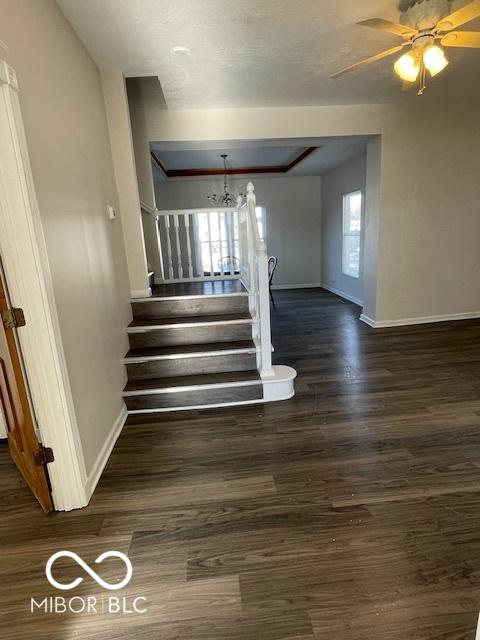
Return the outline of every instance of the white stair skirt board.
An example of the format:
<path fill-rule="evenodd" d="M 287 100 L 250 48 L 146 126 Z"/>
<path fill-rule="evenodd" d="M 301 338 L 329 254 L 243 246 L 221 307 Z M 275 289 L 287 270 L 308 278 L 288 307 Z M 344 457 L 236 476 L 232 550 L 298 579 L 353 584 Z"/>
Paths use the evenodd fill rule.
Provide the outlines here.
<path fill-rule="evenodd" d="M 340 297 L 350 301 L 360 307 L 363 307 L 363 301 L 354 297 L 326 284 L 322 284 L 321 287 L 322 288 Z"/>
<path fill-rule="evenodd" d="M 294 385 L 294 381 L 297 376 L 296 370 L 288 366 L 282 365 L 276 365 L 272 367 L 273 371 L 273 375 L 266 377 L 261 376 L 263 387 L 263 398 L 252 400 L 191 406 L 184 406 L 135 410 L 128 411 L 128 415 L 158 413 L 218 408 L 267 403 L 291 399 L 295 394 Z M 221 386 L 247 386 L 251 383 L 240 382 Z M 256 380 L 253 384 L 258 384 Z M 215 385 L 219 387 L 222 385 Z"/>
<path fill-rule="evenodd" d="M 297 371 L 291 367 L 284 365 L 276 365 L 272 367 L 274 375 L 270 375 L 267 377 L 261 376 L 263 385 L 264 395 L 264 402 L 270 402 L 288 399 L 294 396 L 294 381 L 297 376 Z"/>
<path fill-rule="evenodd" d="M 142 290 L 132 290 L 131 292 L 131 296 L 132 300 L 139 299 L 151 298 L 152 294 L 152 291 L 150 287 L 148 289 Z"/>
<path fill-rule="evenodd" d="M 476 312 L 471 312 L 421 317 L 400 319 L 398 320 L 376 321 L 363 314 L 360 316 L 360 320 L 373 328 L 386 328 L 434 323 L 447 322 L 480 318 L 480 311 L 474 311 Z"/>

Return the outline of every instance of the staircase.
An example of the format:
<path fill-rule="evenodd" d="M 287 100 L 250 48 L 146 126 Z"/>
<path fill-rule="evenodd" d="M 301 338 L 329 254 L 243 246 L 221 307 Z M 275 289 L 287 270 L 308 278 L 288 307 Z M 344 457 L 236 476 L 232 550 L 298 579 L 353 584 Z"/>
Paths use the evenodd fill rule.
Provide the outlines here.
<path fill-rule="evenodd" d="M 132 299 L 133 320 L 127 328 L 130 348 L 124 360 L 129 378 L 123 394 L 129 414 L 135 414 L 238 405 L 285 399 L 293 395 L 294 370 L 284 366 L 271 367 L 270 316 L 266 249 L 258 237 L 253 186 L 249 184 L 249 198 L 243 210 L 158 212 L 159 229 L 158 238 L 159 259 L 162 266 L 162 284 L 153 285 L 151 298 Z M 192 215 L 217 215 L 216 223 L 225 222 L 229 213 L 239 215 L 231 229 L 238 229 L 238 237 L 231 236 L 230 245 L 236 247 L 241 255 L 238 274 L 215 273 L 213 250 L 209 245 L 210 265 L 201 266 L 199 275 L 194 270 L 192 256 L 199 249 L 194 246 Z M 182 247 L 188 247 L 188 256 L 182 256 Z M 212 226 L 209 217 L 208 231 Z"/>

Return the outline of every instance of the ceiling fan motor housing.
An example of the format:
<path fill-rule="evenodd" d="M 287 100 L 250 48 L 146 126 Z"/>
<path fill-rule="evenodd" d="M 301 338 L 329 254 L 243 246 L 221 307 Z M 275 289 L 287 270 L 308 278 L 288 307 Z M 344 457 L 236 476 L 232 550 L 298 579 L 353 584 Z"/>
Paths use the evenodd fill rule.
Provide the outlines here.
<path fill-rule="evenodd" d="M 415 28 L 419 31 L 428 31 L 434 29 L 437 24 L 444 18 L 450 14 L 451 10 L 451 0 L 417 0 L 414 4 L 404 11 L 401 15 L 400 21 L 403 25 Z"/>

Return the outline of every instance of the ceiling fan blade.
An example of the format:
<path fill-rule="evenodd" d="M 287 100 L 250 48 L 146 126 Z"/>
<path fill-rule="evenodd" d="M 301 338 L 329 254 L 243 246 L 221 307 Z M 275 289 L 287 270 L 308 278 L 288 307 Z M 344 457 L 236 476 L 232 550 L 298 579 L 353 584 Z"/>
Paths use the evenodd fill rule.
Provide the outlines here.
<path fill-rule="evenodd" d="M 472 2 L 461 9 L 440 20 L 436 28 L 441 31 L 450 31 L 459 27 L 468 22 L 480 17 L 480 0 L 473 0 Z"/>
<path fill-rule="evenodd" d="M 442 38 L 441 43 L 443 46 L 452 47 L 480 48 L 480 32 L 453 32 L 447 34 Z"/>
<path fill-rule="evenodd" d="M 362 67 L 392 55 L 396 53 L 401 51 L 405 45 L 401 45 L 375 55 L 360 62 L 354 64 L 334 74 L 329 78 L 335 79 L 340 77 L 352 71 L 354 71 Z"/>
<path fill-rule="evenodd" d="M 379 18 L 373 18 L 371 19 L 365 20 L 358 23 L 358 25 L 383 30 L 408 39 L 415 35 L 418 31 L 416 29 L 392 22 Z"/>

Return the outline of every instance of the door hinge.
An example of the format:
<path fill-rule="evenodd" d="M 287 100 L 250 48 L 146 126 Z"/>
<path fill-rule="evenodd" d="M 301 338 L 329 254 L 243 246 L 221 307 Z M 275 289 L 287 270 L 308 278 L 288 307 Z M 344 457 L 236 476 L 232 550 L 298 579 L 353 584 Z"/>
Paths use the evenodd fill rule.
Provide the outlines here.
<path fill-rule="evenodd" d="M 21 327 L 25 326 L 26 323 L 24 314 L 23 309 L 19 308 L 11 308 L 1 312 L 3 323 L 5 329 L 9 329 Z"/>
<path fill-rule="evenodd" d="M 44 447 L 40 442 L 39 449 L 33 454 L 34 462 L 36 466 L 42 466 L 49 463 L 54 462 L 54 456 L 53 449 L 48 447 Z"/>

